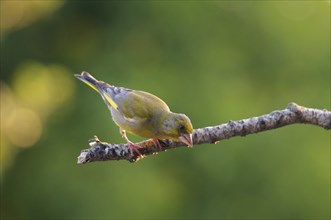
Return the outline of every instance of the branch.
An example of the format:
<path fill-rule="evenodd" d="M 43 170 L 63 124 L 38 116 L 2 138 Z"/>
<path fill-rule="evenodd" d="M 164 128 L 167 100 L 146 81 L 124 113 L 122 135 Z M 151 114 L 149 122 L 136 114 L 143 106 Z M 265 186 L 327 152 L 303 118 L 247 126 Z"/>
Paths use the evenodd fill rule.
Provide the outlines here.
<path fill-rule="evenodd" d="M 230 121 L 227 123 L 216 126 L 195 129 L 193 133 L 193 141 L 194 145 L 209 143 L 216 143 L 222 140 L 238 136 L 244 136 L 277 128 L 293 124 L 301 123 L 306 124 L 316 125 L 328 130 L 331 129 L 331 111 L 303 107 L 294 103 L 290 103 L 285 110 L 277 110 L 261 116 L 235 121 Z M 78 164 L 82 164 L 96 161 L 119 160 L 127 160 L 131 162 L 134 162 L 141 159 L 136 152 L 131 156 L 128 144 L 110 144 L 105 142 L 101 142 L 95 135 L 94 138 L 89 141 L 90 148 L 88 149 L 82 150 L 78 158 Z M 183 143 L 170 140 L 160 140 L 160 142 L 162 149 L 155 145 L 153 141 L 148 140 L 142 142 L 136 143 L 142 147 L 138 150 L 142 155 L 146 156 L 170 149 L 185 146 Z"/>

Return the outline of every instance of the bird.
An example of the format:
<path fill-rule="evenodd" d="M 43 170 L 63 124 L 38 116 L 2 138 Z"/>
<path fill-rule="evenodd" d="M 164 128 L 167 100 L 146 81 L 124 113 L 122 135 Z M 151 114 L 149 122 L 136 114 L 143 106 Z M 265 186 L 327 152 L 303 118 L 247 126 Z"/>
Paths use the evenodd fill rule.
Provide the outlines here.
<path fill-rule="evenodd" d="M 74 74 L 75 77 L 85 83 L 100 94 L 111 113 L 112 118 L 115 123 L 120 129 L 120 133 L 128 144 L 130 153 L 133 157 L 133 151 L 135 151 L 141 158 L 142 156 L 138 149 L 142 148 L 128 139 L 126 132 L 141 137 L 151 139 L 160 149 L 161 147 L 159 140 L 169 139 L 175 141 L 182 142 L 189 147 L 193 146 L 192 134 L 193 132 L 193 127 L 189 117 L 184 114 L 172 112 L 166 103 L 158 97 L 150 93 L 144 91 L 136 90 L 110 85 L 105 82 L 95 79 L 92 75 L 85 71 L 80 74 Z"/>

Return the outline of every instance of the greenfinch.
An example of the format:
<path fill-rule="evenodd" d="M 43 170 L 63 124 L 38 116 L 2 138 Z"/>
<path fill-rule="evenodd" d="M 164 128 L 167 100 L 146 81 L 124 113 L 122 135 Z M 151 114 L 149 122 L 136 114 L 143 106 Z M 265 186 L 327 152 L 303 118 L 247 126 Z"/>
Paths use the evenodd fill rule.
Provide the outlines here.
<path fill-rule="evenodd" d="M 114 122 L 119 126 L 122 137 L 126 140 L 130 147 L 130 152 L 133 156 L 133 150 L 137 152 L 141 156 L 137 148 L 141 147 L 140 146 L 130 141 L 126 135 L 126 131 L 134 135 L 146 138 L 150 138 L 157 146 L 161 147 L 161 146 L 158 140 L 169 139 L 185 143 L 188 147 L 192 147 L 193 145 L 192 137 L 193 127 L 189 118 L 184 114 L 175 113 L 171 112 L 167 104 L 162 100 L 156 96 L 146 92 L 113 86 L 101 81 L 97 80 L 87 72 L 83 72 L 80 74 L 75 74 L 75 77 L 87 84 L 100 94 L 105 103 L 108 107 L 111 113 Z"/>

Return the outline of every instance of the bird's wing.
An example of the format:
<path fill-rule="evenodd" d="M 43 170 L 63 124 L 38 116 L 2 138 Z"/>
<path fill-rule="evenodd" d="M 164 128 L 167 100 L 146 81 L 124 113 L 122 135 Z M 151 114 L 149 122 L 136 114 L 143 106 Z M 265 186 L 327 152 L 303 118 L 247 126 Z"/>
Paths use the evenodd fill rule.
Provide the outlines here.
<path fill-rule="evenodd" d="M 157 113 L 161 111 L 170 111 L 167 105 L 159 98 L 151 94 L 146 92 L 133 90 L 119 87 L 112 86 L 102 81 L 96 80 L 93 76 L 88 73 L 84 71 L 80 74 L 75 74 L 76 77 L 88 85 L 101 94 L 101 95 L 108 107 L 116 110 L 123 116 L 128 119 L 139 120 L 143 120 L 150 117 L 152 113 L 153 114 Z"/>
<path fill-rule="evenodd" d="M 138 118 L 142 119 L 149 118 L 153 114 L 160 111 L 170 111 L 166 103 L 159 98 L 151 94 L 146 92 L 128 89 L 120 87 L 111 86 L 111 87 L 107 86 L 102 88 L 107 91 L 103 93 L 105 98 L 113 108 L 119 111 L 125 118 L 130 119 L 136 119 Z"/>

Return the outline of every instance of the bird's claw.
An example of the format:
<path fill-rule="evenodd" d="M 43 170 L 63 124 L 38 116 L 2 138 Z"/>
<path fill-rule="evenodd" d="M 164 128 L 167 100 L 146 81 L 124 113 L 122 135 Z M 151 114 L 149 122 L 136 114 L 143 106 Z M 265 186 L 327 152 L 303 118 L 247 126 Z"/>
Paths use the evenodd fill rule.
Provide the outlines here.
<path fill-rule="evenodd" d="M 142 147 L 138 145 L 133 143 L 134 142 L 128 141 L 128 143 L 130 151 L 131 156 L 134 156 L 133 150 L 134 151 L 138 154 L 138 157 L 143 158 L 143 156 L 139 151 L 138 149 Z"/>
<path fill-rule="evenodd" d="M 155 145 L 158 147 L 159 151 L 162 151 L 162 147 L 158 139 L 154 138 L 151 138 L 151 140 L 154 144 Z"/>

